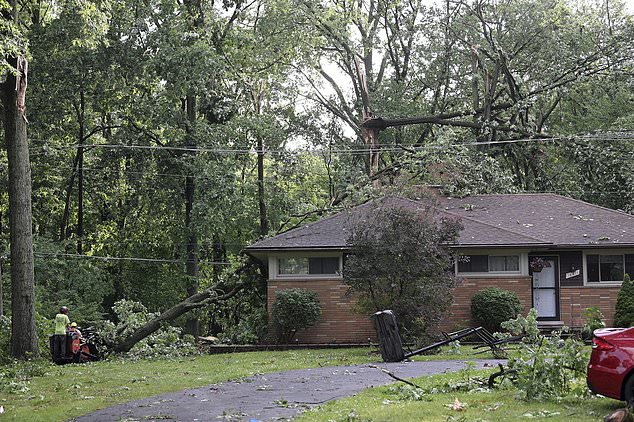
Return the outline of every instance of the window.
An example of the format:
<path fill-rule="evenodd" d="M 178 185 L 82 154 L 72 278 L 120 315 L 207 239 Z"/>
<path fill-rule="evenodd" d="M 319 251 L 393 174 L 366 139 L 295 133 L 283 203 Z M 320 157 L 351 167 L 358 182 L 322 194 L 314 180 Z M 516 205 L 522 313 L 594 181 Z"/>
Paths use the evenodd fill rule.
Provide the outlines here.
<path fill-rule="evenodd" d="M 619 282 L 623 281 L 625 271 L 626 255 L 586 255 L 587 275 L 588 282 Z"/>
<path fill-rule="evenodd" d="M 339 257 L 290 257 L 286 258 L 279 258 L 278 263 L 278 273 L 281 275 L 322 275 L 339 274 Z"/>
<path fill-rule="evenodd" d="M 498 272 L 519 272 L 519 255 L 469 255 L 461 257 L 458 263 L 458 273 L 475 273 Z"/>

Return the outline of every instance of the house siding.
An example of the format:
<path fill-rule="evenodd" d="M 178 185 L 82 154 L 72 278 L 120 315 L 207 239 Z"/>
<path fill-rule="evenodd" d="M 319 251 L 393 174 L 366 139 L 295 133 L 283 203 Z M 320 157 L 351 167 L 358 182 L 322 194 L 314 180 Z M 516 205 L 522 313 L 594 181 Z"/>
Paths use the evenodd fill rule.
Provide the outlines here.
<path fill-rule="evenodd" d="M 598 307 L 605 317 L 604 321 L 607 327 L 612 327 L 614 320 L 615 306 L 620 286 L 592 286 L 590 287 L 562 287 L 560 293 L 560 305 L 561 317 L 565 325 L 575 328 L 582 327 L 585 321 L 581 314 L 588 307 Z"/>
<path fill-rule="evenodd" d="M 462 278 L 458 285 L 453 290 L 453 302 L 448 311 L 447 317 L 442 321 L 439 328 L 443 331 L 453 331 L 460 329 L 478 325 L 471 319 L 471 300 L 475 293 L 483 289 L 490 287 L 496 287 L 511 291 L 517 294 L 523 307 L 523 313 L 526 314 L 530 309 L 532 304 L 531 289 L 531 278 L 527 276 L 485 278 L 485 277 Z"/>
<path fill-rule="evenodd" d="M 322 314 L 316 325 L 300 331 L 295 336 L 298 342 L 314 344 L 341 343 L 367 343 L 369 338 L 376 342 L 376 334 L 370 317 L 354 312 L 353 307 L 356 301 L 355 297 L 347 294 L 349 287 L 340 280 L 277 280 L 268 281 L 268 311 L 271 312 L 276 293 L 281 290 L 295 288 L 302 288 L 317 292 L 322 306 Z"/>

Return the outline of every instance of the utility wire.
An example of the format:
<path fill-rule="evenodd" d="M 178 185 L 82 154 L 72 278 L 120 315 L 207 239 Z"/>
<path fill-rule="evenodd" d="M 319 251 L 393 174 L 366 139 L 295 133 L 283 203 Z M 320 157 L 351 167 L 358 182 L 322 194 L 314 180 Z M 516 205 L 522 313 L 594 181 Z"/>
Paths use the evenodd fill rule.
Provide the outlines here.
<path fill-rule="evenodd" d="M 408 153 L 436 149 L 443 149 L 464 146 L 476 146 L 481 147 L 510 144 L 555 142 L 566 141 L 572 142 L 581 140 L 594 141 L 624 141 L 629 142 L 634 141 L 634 131 L 630 132 L 610 132 L 610 136 L 601 136 L 590 134 L 543 138 L 528 138 L 482 142 L 474 141 L 454 143 L 445 145 L 441 144 L 433 144 L 422 146 L 410 146 L 394 144 L 382 144 L 377 148 L 369 148 L 365 147 L 342 149 L 318 149 L 306 150 L 298 149 L 299 152 L 317 154 L 347 154 L 352 155 L 367 154 L 372 151 L 385 152 L 397 152 Z M 205 148 L 175 147 L 163 146 L 141 145 L 109 144 L 86 144 L 81 146 L 77 145 L 46 145 L 39 148 L 48 149 L 77 149 L 81 148 L 126 149 L 134 149 L 156 151 L 169 151 L 243 155 L 258 155 L 257 149 Z M 292 154 L 293 150 L 285 150 L 265 149 L 264 154 Z"/>
<path fill-rule="evenodd" d="M 184 264 L 190 261 L 187 260 L 169 259 L 142 258 L 138 257 L 123 257 L 101 256 L 97 256 L 81 254 L 53 253 L 34 252 L 34 256 L 42 258 L 54 258 L 63 257 L 81 259 L 91 259 L 105 261 L 127 261 L 140 262 L 163 263 L 180 263 Z M 197 263 L 205 265 L 233 265 L 229 262 L 209 261 L 197 261 Z"/>

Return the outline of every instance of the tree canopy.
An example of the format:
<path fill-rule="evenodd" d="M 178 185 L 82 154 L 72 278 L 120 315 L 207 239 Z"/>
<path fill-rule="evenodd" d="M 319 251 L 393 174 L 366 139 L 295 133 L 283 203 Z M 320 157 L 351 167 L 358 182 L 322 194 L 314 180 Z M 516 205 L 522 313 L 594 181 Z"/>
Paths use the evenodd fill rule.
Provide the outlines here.
<path fill-rule="evenodd" d="M 16 56 L 28 59 L 30 69 L 24 122 L 28 127 L 32 212 L 34 275 L 24 272 L 34 287 L 36 312 L 49 319 L 62 302 L 71 306 L 70 317 L 89 324 L 113 316 L 112 305 L 122 298 L 142 302 L 150 312 L 164 312 L 189 297 L 218 285 L 242 265 L 241 248 L 256 240 L 383 194 L 423 184 L 441 185 L 450 194 L 529 192 L 555 192 L 629 212 L 634 211 L 634 186 L 631 175 L 634 121 L 632 62 L 634 43 L 632 17 L 622 1 L 518 0 L 444 0 L 440 2 L 367 0 L 353 2 L 289 0 L 222 1 L 23 1 L 0 2 L 0 71 L 7 88 L 17 73 Z M 242 298 L 188 313 L 188 331 L 197 334 L 215 334 L 259 320 L 265 303 L 265 269 L 254 264 L 248 272 L 252 288 L 241 291 Z M 16 266 L 9 230 L 9 173 L 13 159 L 3 150 L 0 154 L 0 248 L 2 314 L 16 312 L 6 293 L 18 284 L 8 276 Z M 4 125 L 3 137 L 13 138 Z"/>

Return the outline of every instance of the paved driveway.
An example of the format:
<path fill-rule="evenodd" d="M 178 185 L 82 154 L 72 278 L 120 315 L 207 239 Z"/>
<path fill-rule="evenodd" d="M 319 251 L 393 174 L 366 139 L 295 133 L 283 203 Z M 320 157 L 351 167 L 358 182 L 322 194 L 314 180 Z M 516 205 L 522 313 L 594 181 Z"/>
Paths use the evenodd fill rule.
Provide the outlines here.
<path fill-rule="evenodd" d="M 232 381 L 199 388 L 160 395 L 115 406 L 94 412 L 75 419 L 79 422 L 124 421 L 160 421 L 169 420 L 189 422 L 194 421 L 262 421 L 290 419 L 308 408 L 333 400 L 353 395 L 366 388 L 394 383 L 396 381 L 380 370 L 366 365 L 326 367 L 271 373 L 250 377 L 237 381 Z M 464 361 L 432 361 L 423 362 L 381 363 L 375 365 L 388 370 L 401 378 L 408 378 L 460 370 L 466 365 Z M 494 365 L 502 361 L 490 360 L 476 360 L 477 366 Z"/>

